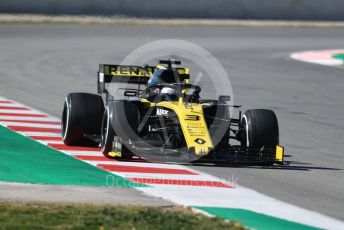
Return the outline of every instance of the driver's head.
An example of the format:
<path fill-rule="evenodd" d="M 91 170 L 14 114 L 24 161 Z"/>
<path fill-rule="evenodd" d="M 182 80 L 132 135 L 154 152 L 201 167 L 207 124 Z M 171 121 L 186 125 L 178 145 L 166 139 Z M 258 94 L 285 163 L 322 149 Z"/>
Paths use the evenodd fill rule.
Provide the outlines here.
<path fill-rule="evenodd" d="M 152 76 L 148 82 L 148 86 L 154 86 L 160 84 L 167 84 L 178 83 L 180 82 L 180 78 L 177 71 L 172 69 L 158 69 L 156 70 L 155 70 Z"/>

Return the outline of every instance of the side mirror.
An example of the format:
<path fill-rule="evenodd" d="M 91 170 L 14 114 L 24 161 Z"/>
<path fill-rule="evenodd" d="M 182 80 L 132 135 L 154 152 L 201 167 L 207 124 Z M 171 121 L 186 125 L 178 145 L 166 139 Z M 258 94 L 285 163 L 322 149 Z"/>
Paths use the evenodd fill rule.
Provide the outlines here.
<path fill-rule="evenodd" d="M 124 96 L 129 97 L 137 97 L 138 96 L 138 92 L 133 90 L 128 90 L 124 92 Z"/>
<path fill-rule="evenodd" d="M 230 101 L 230 96 L 228 95 L 220 95 L 219 97 L 219 101 Z"/>

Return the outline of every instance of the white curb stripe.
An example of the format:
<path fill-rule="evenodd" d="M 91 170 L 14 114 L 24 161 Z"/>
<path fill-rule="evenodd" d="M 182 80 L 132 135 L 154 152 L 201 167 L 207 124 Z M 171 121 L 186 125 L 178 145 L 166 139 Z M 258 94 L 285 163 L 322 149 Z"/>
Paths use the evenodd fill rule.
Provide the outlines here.
<path fill-rule="evenodd" d="M 29 114 L 27 115 L 34 114 L 42 114 L 38 112 L 33 110 L 19 110 L 5 109 L 1 109 L 1 112 L 4 113 L 20 114 L 24 114 L 22 115 Z"/>
<path fill-rule="evenodd" d="M 64 144 L 62 140 L 60 141 L 53 141 L 49 140 L 48 142 L 43 140 L 40 140 L 40 141 L 45 143 L 46 145 L 53 144 Z"/>
<path fill-rule="evenodd" d="M 35 121 L 55 121 L 51 119 L 52 118 L 46 117 L 22 117 L 6 116 L 0 116 L 0 120 L 14 120 L 12 121 L 18 120 Z M 0 112 L 2 111 L 1 109 Z"/>
<path fill-rule="evenodd" d="M 13 122 L 2 122 L 0 121 L 2 123 L 6 124 L 8 126 L 20 126 L 31 127 L 46 128 L 50 128 L 59 129 L 62 127 L 59 125 L 41 124 L 29 123 Z"/>
<path fill-rule="evenodd" d="M 57 133 L 41 132 L 18 132 L 26 136 L 48 136 L 61 137 L 61 134 Z"/>
<path fill-rule="evenodd" d="M 178 165 L 165 164 L 157 163 L 142 162 L 138 163 L 139 162 L 121 161 L 89 161 L 96 164 L 119 165 L 132 166 L 136 166 L 140 165 L 142 167 L 158 168 L 173 169 L 184 169 L 196 173 L 195 170 L 191 169 L 191 168 Z"/>
<path fill-rule="evenodd" d="M 63 151 L 65 152 L 69 155 L 76 155 L 91 156 L 103 156 L 103 154 L 99 151 Z"/>
<path fill-rule="evenodd" d="M 305 51 L 293 53 L 290 56 L 290 58 L 300 61 L 305 62 L 330 66 L 334 66 L 343 65 L 344 63 L 343 61 L 333 58 L 333 55 L 338 54 L 344 53 L 344 49 L 334 49 L 332 50 L 327 50 L 309 51 Z"/>

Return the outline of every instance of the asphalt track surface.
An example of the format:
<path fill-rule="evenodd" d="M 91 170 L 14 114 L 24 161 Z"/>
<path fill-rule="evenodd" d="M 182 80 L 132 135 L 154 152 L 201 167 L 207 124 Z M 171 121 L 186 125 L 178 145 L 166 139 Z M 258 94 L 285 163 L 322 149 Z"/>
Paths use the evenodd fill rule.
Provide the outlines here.
<path fill-rule="evenodd" d="M 234 102 L 245 106 L 244 108 L 264 108 L 273 109 L 279 118 L 280 128 L 280 143 L 286 147 L 286 160 L 290 162 L 290 166 L 269 168 L 228 166 L 192 166 L 197 169 L 219 177 L 234 181 L 242 185 L 287 202 L 340 219 L 344 221 L 344 159 L 343 155 L 344 127 L 344 69 L 297 62 L 290 59 L 289 54 L 296 51 L 340 48 L 344 47 L 344 30 L 338 29 L 286 28 L 238 28 L 212 27 L 116 26 L 10 26 L 2 25 L 0 29 L 0 94 L 56 116 L 60 116 L 64 98 L 67 93 L 80 91 L 95 92 L 96 88 L 95 74 L 99 63 L 119 63 L 134 49 L 148 42 L 160 39 L 173 38 L 186 40 L 206 48 L 219 60 L 229 74 L 234 92 Z"/>
<path fill-rule="evenodd" d="M 0 182 L 0 201 L 36 202 L 81 203 L 91 203 L 107 205 L 138 205 L 156 207 L 167 206 L 171 206 L 174 204 L 159 198 L 145 196 L 142 191 L 120 187 L 101 187 L 61 185 L 46 185 L 36 184 L 14 183 Z"/>

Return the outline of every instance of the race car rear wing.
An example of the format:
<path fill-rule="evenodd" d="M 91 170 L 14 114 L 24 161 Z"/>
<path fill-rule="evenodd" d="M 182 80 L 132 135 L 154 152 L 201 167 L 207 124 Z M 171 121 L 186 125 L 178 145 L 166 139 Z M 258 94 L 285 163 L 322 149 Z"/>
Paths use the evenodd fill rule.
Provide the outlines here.
<path fill-rule="evenodd" d="M 97 76 L 98 80 L 98 93 L 103 93 L 105 88 L 105 83 L 114 83 L 137 84 L 147 84 L 149 79 L 157 68 L 166 68 L 163 66 L 149 66 L 147 65 L 143 67 L 141 66 L 124 65 L 120 65 L 100 64 L 99 69 Z M 188 80 L 190 77 L 189 73 L 191 71 L 187 68 L 174 68 L 177 70 L 182 81 Z"/>

